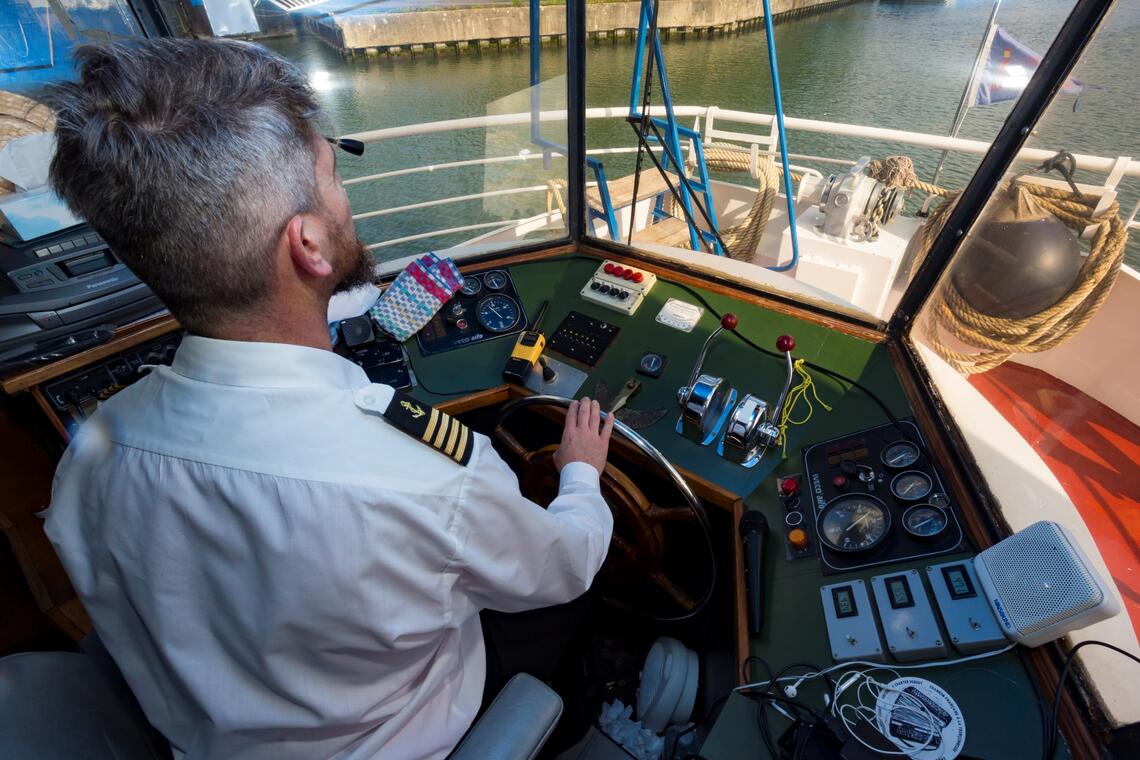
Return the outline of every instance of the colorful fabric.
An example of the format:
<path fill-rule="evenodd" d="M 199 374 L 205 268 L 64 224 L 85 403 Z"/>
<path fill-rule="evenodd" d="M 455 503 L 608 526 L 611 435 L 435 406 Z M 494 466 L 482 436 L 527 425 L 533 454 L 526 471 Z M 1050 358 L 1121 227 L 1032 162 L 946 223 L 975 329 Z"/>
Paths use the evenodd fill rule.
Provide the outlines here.
<path fill-rule="evenodd" d="M 452 260 L 429 253 L 408 265 L 382 295 L 370 312 L 377 325 L 400 341 L 406 340 L 432 319 L 439 310 L 460 288 L 463 278 Z"/>

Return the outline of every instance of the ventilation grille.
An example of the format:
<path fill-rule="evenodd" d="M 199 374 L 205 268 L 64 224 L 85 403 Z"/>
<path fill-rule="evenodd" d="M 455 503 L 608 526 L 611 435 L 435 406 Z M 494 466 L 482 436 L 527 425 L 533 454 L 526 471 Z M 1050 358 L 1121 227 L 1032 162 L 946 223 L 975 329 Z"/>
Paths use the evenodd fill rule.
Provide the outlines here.
<path fill-rule="evenodd" d="M 1097 581 L 1085 564 L 1082 555 L 1055 523 L 1043 521 L 1030 526 L 980 553 L 975 561 L 984 564 L 991 578 L 998 596 L 1016 631 L 1023 636 L 1027 636 L 1079 614 L 1102 603 L 1103 595 Z"/>

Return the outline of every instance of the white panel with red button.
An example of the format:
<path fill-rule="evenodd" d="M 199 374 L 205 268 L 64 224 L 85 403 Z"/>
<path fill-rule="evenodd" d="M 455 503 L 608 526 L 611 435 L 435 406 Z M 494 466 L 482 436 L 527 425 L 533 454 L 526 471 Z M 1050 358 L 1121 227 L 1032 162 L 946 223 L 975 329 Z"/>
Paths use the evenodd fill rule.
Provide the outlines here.
<path fill-rule="evenodd" d="M 636 268 L 610 261 L 606 261 L 596 270 L 591 279 L 583 288 L 580 294 L 584 299 L 629 315 L 634 313 L 657 280 L 654 274 Z"/>

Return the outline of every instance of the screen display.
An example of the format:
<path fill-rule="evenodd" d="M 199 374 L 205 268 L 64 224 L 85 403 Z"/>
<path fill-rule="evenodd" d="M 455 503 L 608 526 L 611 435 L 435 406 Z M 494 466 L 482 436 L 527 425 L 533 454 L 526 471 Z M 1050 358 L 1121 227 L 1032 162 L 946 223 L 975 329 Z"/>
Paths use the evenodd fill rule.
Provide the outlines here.
<path fill-rule="evenodd" d="M 887 578 L 884 581 L 888 595 L 892 608 L 897 609 L 914 606 L 914 601 L 906 577 L 901 575 Z"/>
<path fill-rule="evenodd" d="M 977 596 L 975 590 L 964 565 L 953 565 L 955 566 L 943 567 L 941 570 L 950 593 L 951 599 L 959 599 Z"/>
<path fill-rule="evenodd" d="M 833 600 L 835 608 L 835 613 L 838 618 L 855 617 L 858 613 L 852 589 L 849 585 L 832 589 Z"/>

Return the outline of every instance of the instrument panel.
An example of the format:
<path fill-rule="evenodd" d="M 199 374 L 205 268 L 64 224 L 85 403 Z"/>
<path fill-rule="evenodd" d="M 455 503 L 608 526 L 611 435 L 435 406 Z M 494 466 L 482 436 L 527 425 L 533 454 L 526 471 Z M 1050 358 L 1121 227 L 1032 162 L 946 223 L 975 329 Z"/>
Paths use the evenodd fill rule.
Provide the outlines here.
<path fill-rule="evenodd" d="M 814 511 L 814 525 L 819 544 L 822 573 L 830 575 L 968 549 L 961 526 L 938 472 L 925 449 L 918 427 L 910 419 L 895 423 L 890 423 L 806 447 L 803 451 L 805 479 Z"/>
<path fill-rule="evenodd" d="M 460 289 L 416 335 L 421 354 L 425 356 L 444 352 L 507 335 L 516 334 L 528 328 L 528 319 L 522 300 L 508 271 L 503 269 L 465 276 Z"/>

